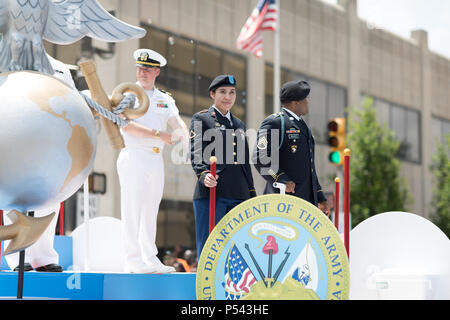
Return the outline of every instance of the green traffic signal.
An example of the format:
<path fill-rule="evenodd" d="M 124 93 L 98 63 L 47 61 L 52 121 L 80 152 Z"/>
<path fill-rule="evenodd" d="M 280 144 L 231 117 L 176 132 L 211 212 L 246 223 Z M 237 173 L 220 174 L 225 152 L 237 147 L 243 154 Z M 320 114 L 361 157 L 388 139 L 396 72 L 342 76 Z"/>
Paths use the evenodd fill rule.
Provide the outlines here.
<path fill-rule="evenodd" d="M 334 165 L 339 166 L 343 164 L 343 152 L 346 147 L 346 118 L 334 118 L 329 121 L 327 126 L 328 132 L 328 145 L 330 146 L 329 161 Z"/>
<path fill-rule="evenodd" d="M 339 151 L 331 151 L 329 155 L 329 161 L 334 164 L 340 164 L 341 162 L 341 155 Z"/>

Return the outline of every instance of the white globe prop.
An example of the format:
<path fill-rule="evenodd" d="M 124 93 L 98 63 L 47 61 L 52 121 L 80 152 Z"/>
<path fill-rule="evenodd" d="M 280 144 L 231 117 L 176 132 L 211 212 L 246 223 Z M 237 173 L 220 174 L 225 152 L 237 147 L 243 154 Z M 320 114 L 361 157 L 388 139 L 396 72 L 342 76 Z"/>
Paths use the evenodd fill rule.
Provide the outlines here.
<path fill-rule="evenodd" d="M 450 299 L 450 240 L 440 229 L 428 220 L 415 214 L 402 212 L 389 212 L 376 215 L 362 222 L 351 231 L 350 240 L 350 274 L 351 280 L 350 299 L 405 299 L 410 300 L 421 299 Z"/>
<path fill-rule="evenodd" d="M 0 73 L 0 209 L 5 210 L 33 211 L 49 207 L 65 200 L 73 194 L 85 181 L 92 169 L 96 151 L 96 125 L 91 110 L 76 89 L 72 89 L 63 82 L 50 75 L 29 71 Z"/>

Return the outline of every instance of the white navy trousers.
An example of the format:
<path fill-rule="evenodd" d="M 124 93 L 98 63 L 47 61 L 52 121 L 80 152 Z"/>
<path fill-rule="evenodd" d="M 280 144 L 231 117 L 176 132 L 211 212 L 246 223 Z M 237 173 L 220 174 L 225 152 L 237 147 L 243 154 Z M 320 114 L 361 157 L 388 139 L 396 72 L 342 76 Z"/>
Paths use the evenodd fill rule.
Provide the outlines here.
<path fill-rule="evenodd" d="M 122 149 L 117 160 L 117 168 L 121 189 L 121 215 L 126 259 L 125 264 L 125 268 L 141 268 L 147 264 L 151 264 L 158 252 L 156 245 L 157 217 L 160 203 L 163 195 L 164 181 L 164 166 L 162 154 L 153 152 L 151 148 L 127 147 Z"/>

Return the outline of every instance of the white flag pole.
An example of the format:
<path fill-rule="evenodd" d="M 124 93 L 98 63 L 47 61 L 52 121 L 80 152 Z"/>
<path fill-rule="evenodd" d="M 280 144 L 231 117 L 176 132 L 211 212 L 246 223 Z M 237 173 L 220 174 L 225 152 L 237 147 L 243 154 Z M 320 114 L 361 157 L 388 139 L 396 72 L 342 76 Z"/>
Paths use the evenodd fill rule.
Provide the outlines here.
<path fill-rule="evenodd" d="M 83 189 L 84 205 L 84 212 L 85 234 L 85 239 L 84 258 L 84 267 L 85 271 L 89 271 L 89 220 L 90 216 L 89 209 L 89 179 L 88 177 L 84 183 Z"/>
<path fill-rule="evenodd" d="M 280 7 L 280 0 L 275 1 L 276 10 L 278 17 L 276 20 L 276 28 L 274 32 L 274 74 L 273 101 L 274 113 L 278 113 L 280 110 L 280 20 L 281 16 Z"/>

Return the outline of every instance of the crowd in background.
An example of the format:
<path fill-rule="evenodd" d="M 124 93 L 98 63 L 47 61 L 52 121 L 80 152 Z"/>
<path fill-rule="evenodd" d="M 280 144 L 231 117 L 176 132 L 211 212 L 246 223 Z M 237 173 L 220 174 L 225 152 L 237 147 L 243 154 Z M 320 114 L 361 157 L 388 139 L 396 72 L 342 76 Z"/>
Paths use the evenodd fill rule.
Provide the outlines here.
<path fill-rule="evenodd" d="M 189 248 L 183 247 L 182 245 L 178 245 L 172 250 L 174 251 L 169 250 L 165 250 L 162 258 L 163 264 L 174 267 L 176 272 L 197 272 L 197 257 L 194 250 Z"/>

